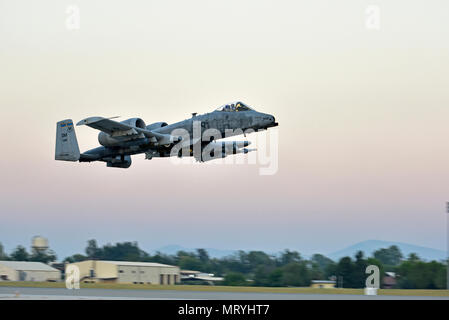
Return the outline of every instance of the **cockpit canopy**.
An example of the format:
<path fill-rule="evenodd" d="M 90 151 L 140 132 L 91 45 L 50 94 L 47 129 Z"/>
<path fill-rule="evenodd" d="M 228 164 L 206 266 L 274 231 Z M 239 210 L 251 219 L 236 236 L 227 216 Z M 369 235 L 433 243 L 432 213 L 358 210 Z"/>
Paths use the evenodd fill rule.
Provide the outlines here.
<path fill-rule="evenodd" d="M 234 102 L 222 106 L 216 109 L 216 111 L 229 112 L 230 112 L 249 111 L 254 110 L 245 104 L 241 102 Z"/>

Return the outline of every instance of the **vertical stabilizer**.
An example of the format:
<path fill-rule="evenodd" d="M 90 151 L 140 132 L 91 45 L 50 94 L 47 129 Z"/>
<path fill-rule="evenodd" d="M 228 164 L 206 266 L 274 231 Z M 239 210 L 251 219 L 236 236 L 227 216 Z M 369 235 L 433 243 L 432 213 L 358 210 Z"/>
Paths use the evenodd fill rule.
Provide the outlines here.
<path fill-rule="evenodd" d="M 78 161 L 80 157 L 80 153 L 78 144 L 72 119 L 68 119 L 61 121 L 57 122 L 56 139 L 55 160 L 72 161 Z"/>

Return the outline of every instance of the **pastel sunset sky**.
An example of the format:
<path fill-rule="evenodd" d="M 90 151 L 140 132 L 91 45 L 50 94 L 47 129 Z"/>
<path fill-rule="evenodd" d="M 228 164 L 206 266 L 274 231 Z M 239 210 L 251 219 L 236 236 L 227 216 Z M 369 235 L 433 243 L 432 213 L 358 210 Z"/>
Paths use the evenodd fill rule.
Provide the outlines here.
<path fill-rule="evenodd" d="M 0 91 L 1 125 L 0 240 L 9 252 L 19 244 L 29 247 L 33 235 L 45 235 L 60 258 L 83 251 L 87 240 L 95 237 L 101 245 L 108 242 L 135 241 L 147 252 L 170 243 L 194 248 L 255 249 L 274 251 L 290 248 L 306 254 L 317 252 L 327 253 L 366 239 L 400 241 L 445 250 L 446 228 L 445 201 L 449 200 L 449 3 L 442 0 L 418 1 L 392 0 L 322 0 L 168 1 L 44 0 L 40 1 L 0 0 Z M 188 118 L 192 112 L 206 113 L 225 103 L 236 100 L 244 101 L 259 111 L 274 114 L 278 123 L 279 170 L 273 175 L 259 175 L 260 166 L 254 164 L 224 165 L 176 165 L 166 159 L 144 160 L 144 155 L 135 155 L 130 169 L 106 168 L 104 163 L 75 163 L 54 161 L 55 123 L 69 117 L 76 122 L 90 116 L 140 117 L 148 124 L 159 121 L 171 123 Z M 87 127 L 76 127 L 80 149 L 84 151 L 97 146 L 97 131 Z M 379 29 L 366 28 L 367 8 L 374 4 L 380 11 Z M 80 9 L 80 29 L 70 30 L 66 25 L 70 4 Z"/>

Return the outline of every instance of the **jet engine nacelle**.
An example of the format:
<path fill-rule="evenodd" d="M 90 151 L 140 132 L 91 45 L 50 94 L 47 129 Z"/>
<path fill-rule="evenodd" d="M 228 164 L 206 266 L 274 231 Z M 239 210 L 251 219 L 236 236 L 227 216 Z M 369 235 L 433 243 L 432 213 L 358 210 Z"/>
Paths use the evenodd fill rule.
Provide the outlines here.
<path fill-rule="evenodd" d="M 159 128 L 164 127 L 168 125 L 166 122 L 158 122 L 151 124 L 147 126 L 146 127 L 147 130 L 151 131 Z"/>
<path fill-rule="evenodd" d="M 137 127 L 143 129 L 147 128 L 146 127 L 146 125 L 144 121 L 140 118 L 131 118 L 120 122 L 131 126 Z"/>
<path fill-rule="evenodd" d="M 129 137 L 127 139 L 126 132 L 123 136 L 119 136 L 116 138 L 111 137 L 110 135 L 104 132 L 100 132 L 98 136 L 98 140 L 100 144 L 106 147 L 112 147 L 120 145 L 121 142 L 128 141 L 136 138 L 135 136 Z M 131 118 L 120 122 L 130 126 L 137 127 L 137 128 L 146 129 L 146 125 L 144 121 L 142 119 L 138 118 Z"/>

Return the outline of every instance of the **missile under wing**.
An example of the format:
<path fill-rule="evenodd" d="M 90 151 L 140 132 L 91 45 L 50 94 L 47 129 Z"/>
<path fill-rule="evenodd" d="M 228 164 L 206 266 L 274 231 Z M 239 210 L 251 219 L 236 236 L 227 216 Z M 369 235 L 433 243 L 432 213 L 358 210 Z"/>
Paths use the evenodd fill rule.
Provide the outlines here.
<path fill-rule="evenodd" d="M 56 145 L 55 160 L 74 161 L 78 161 L 80 158 L 80 153 L 73 123 L 72 119 L 68 119 L 57 122 Z"/>

